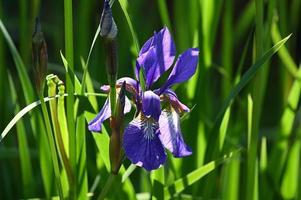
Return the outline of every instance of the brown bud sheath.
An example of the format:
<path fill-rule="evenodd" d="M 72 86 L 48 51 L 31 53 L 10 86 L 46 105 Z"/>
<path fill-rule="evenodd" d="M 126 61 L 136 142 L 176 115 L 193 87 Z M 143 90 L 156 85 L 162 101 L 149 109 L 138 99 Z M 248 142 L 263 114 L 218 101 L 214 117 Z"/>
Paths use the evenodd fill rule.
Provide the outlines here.
<path fill-rule="evenodd" d="M 123 131 L 123 126 L 122 128 L 124 116 L 125 98 L 125 82 L 124 82 L 119 93 L 117 102 L 116 107 L 116 117 L 112 117 L 111 119 L 111 123 L 112 133 L 110 139 L 110 150 L 109 148 L 111 167 L 111 172 L 114 174 L 118 174 L 121 164 L 121 134 Z"/>
<path fill-rule="evenodd" d="M 38 93 L 42 92 L 44 82 L 47 71 L 47 66 L 48 58 L 47 51 L 47 47 L 43 34 L 41 30 L 41 26 L 39 22 L 38 18 L 36 18 L 35 30 L 34 31 L 32 39 L 32 52 L 33 66 L 35 78 L 35 82 Z"/>

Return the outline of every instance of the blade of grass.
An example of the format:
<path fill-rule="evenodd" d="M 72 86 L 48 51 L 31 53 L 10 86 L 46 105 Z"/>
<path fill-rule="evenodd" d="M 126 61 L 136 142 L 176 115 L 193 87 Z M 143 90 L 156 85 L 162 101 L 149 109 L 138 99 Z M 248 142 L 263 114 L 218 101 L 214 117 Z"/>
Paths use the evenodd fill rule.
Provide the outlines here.
<path fill-rule="evenodd" d="M 22 186 L 23 192 L 23 197 L 27 198 L 34 194 L 35 190 L 35 186 L 34 184 L 35 182 L 33 174 L 32 167 L 28 145 L 28 143 L 26 135 L 26 131 L 23 120 L 18 122 L 20 123 L 17 123 L 17 133 L 19 148 L 20 161 L 21 167 L 21 171 L 23 187 Z M 9 73 L 9 84 L 13 102 L 16 102 L 16 105 L 15 112 L 18 113 L 20 108 L 17 102 L 17 93 L 12 78 Z"/>
<path fill-rule="evenodd" d="M 128 12 L 128 1 L 126 0 L 118 0 L 119 3 L 125 16 L 127 22 L 130 30 L 133 41 L 133 45 L 135 50 L 135 55 L 134 55 L 136 58 L 140 49 L 139 46 L 139 42 L 137 36 L 137 35 L 133 26 L 130 16 Z"/>
<path fill-rule="evenodd" d="M 163 165 L 162 167 L 152 172 L 151 173 L 151 177 L 152 189 L 152 199 L 164 199 L 164 188 L 165 184 L 164 167 Z"/>
<path fill-rule="evenodd" d="M 239 181 L 240 175 L 240 152 L 238 152 L 236 158 L 234 158 L 225 164 L 223 168 L 222 177 L 222 189 L 221 198 L 227 200 L 238 200 L 239 198 L 239 194 L 240 188 L 241 186 Z"/>
<path fill-rule="evenodd" d="M 231 104 L 227 109 L 224 115 L 219 129 L 218 140 L 216 140 L 217 143 L 212 145 L 216 148 L 213 149 L 212 156 L 213 158 L 219 157 L 223 149 L 225 140 L 226 134 L 228 130 L 228 125 L 230 117 L 231 109 Z M 204 187 L 204 198 L 207 199 L 211 197 L 212 197 L 214 190 L 214 186 L 216 185 L 217 173 L 213 172 L 208 177 L 206 181 L 206 185 Z"/>
<path fill-rule="evenodd" d="M 289 142 L 287 139 L 291 136 L 293 128 L 293 123 L 296 116 L 296 110 L 298 105 L 299 99 L 300 101 L 301 87 L 300 80 L 296 79 L 293 84 L 290 91 L 287 101 L 287 104 L 282 115 L 280 124 L 280 128 L 278 137 L 280 140 L 273 146 L 269 162 L 269 172 L 272 176 L 275 183 L 279 183 L 282 171 L 284 167 L 289 147 Z M 301 65 L 298 71 L 297 76 L 301 76 Z"/>
<path fill-rule="evenodd" d="M 290 55 L 286 47 L 285 46 L 279 50 L 278 53 L 279 56 L 284 65 L 290 74 L 294 77 L 297 75 L 298 68 L 297 66 Z M 276 23 L 274 19 L 274 22 L 272 23 L 271 34 L 274 45 L 277 41 L 281 40 L 281 37 L 277 23 Z"/>
<path fill-rule="evenodd" d="M 28 7 L 29 3 L 27 0 L 23 0 L 19 1 L 20 6 L 19 7 L 19 15 L 20 13 L 19 21 L 20 19 L 19 23 L 20 31 L 19 29 L 20 45 L 20 53 L 22 57 L 22 59 L 25 64 L 25 66 L 29 67 L 29 63 L 30 47 L 30 36 L 29 27 L 31 27 L 30 21 L 28 15 L 29 5 Z"/>
<path fill-rule="evenodd" d="M 34 108 L 41 104 L 41 101 L 39 100 L 30 104 L 25 107 L 19 112 L 13 118 L 2 132 L 0 138 L 0 142 L 1 142 L 11 129 L 24 115 L 28 113 Z M 85 93 L 85 96 L 94 95 L 102 97 L 107 97 L 107 95 L 106 94 L 90 93 Z M 45 97 L 44 100 L 46 102 L 53 100 L 60 97 L 60 95 L 56 95 L 55 97 Z M 68 96 L 68 94 L 64 94 L 64 96 Z"/>
<path fill-rule="evenodd" d="M 122 177 L 119 175 L 115 177 L 113 181 L 113 186 L 110 188 L 105 188 L 109 190 L 108 195 L 112 198 L 111 196 L 115 194 L 119 196 L 117 197 L 123 199 L 136 199 L 135 192 L 132 184 L 129 179 L 124 179 L 125 181 L 120 185 L 122 181 Z M 109 137 L 107 132 L 104 126 L 102 128 L 102 132 L 101 134 L 97 133 L 92 133 L 101 157 L 106 169 L 106 172 L 105 177 L 109 173 L 111 168 L 110 169 L 109 148 Z M 85 115 L 87 122 L 91 121 L 96 115 L 85 111 Z M 126 170 L 122 165 L 120 169 L 120 175 L 124 174 Z M 117 188 L 120 188 L 120 190 L 116 191 Z"/>
<path fill-rule="evenodd" d="M 166 2 L 165 0 L 161 1 L 163 0 L 157 0 L 157 2 L 159 9 L 160 16 L 163 24 L 169 28 L 170 31 L 171 29 L 171 25 L 168 11 L 167 7 Z"/>
<path fill-rule="evenodd" d="M 221 124 L 222 118 L 228 107 L 241 90 L 250 82 L 257 72 L 263 65 L 267 60 L 271 58 L 271 56 L 275 54 L 284 44 L 290 37 L 290 35 L 280 41 L 265 53 L 262 57 L 257 60 L 257 62 L 252 65 L 249 69 L 242 77 L 238 84 L 232 89 L 228 97 L 221 108 L 216 117 L 214 123 L 213 128 L 212 128 L 209 140 L 211 144 L 217 143 L 215 142 L 211 142 L 216 139 L 217 129 L 219 124 Z M 207 150 L 208 154 L 207 156 L 207 160 L 212 158 L 213 147 L 209 147 Z"/>
<path fill-rule="evenodd" d="M 231 87 L 232 77 L 233 55 L 233 41 L 232 43 L 233 32 L 232 34 L 233 27 L 232 23 L 233 19 L 233 1 L 231 0 L 226 0 L 224 6 L 225 6 L 224 10 L 223 25 L 223 37 L 222 42 L 223 40 L 222 49 L 222 64 L 224 67 L 225 71 L 227 75 L 222 77 L 223 79 L 221 83 L 222 89 L 223 95 L 222 93 L 223 99 L 225 99 L 230 91 Z"/>
<path fill-rule="evenodd" d="M 77 179 L 77 152 L 76 145 L 77 147 L 76 140 L 75 124 L 74 113 L 74 88 L 75 76 L 68 76 L 68 73 L 66 73 L 66 88 L 69 95 L 67 99 L 67 121 L 69 137 L 69 156 L 72 169 L 76 181 Z M 74 71 L 73 48 L 73 13 L 72 0 L 64 0 L 64 16 L 65 38 L 65 49 L 66 59 L 69 67 L 71 71 Z M 70 186 L 73 193 L 70 197 L 72 199 L 77 199 L 77 187 L 76 189 L 77 184 L 73 184 L 75 185 Z"/>
<path fill-rule="evenodd" d="M 298 182 L 299 175 L 300 171 L 300 155 L 301 145 L 300 138 L 301 135 L 300 124 L 297 130 L 297 137 L 290 148 L 287 157 L 287 161 L 286 166 L 283 173 L 283 179 L 282 177 L 280 192 L 281 190 L 281 196 L 285 199 L 293 199 L 297 198 Z"/>
<path fill-rule="evenodd" d="M 242 39 L 244 35 L 246 35 L 248 31 L 249 31 L 253 24 L 255 13 L 255 2 L 250 0 L 243 10 L 242 13 L 239 18 L 234 27 L 235 27 L 234 32 L 234 36 L 232 36 L 236 39 L 232 42 L 236 43 L 233 45 L 236 46 L 240 43 L 237 43 Z"/>
<path fill-rule="evenodd" d="M 204 56 L 203 54 L 205 66 L 206 68 L 210 67 L 212 60 L 212 46 L 211 42 L 212 38 L 212 27 L 214 15 L 215 5 L 215 1 L 209 0 L 202 0 L 200 2 L 202 26 L 202 34 L 203 50 Z"/>
<path fill-rule="evenodd" d="M 40 154 L 40 163 L 45 192 L 47 197 L 50 197 L 52 189 L 52 179 L 53 175 L 52 171 L 48 169 L 51 162 L 51 157 L 49 148 L 47 144 L 47 138 L 45 134 L 38 134 L 38 132 L 42 132 L 45 130 L 40 111 L 35 113 L 33 113 L 30 119 L 30 123 L 33 130 L 34 135 L 39 144 Z M 19 78 L 21 82 L 22 90 L 27 92 L 24 92 L 25 102 L 29 104 L 34 101 L 35 97 L 33 88 L 30 82 L 29 76 L 26 71 L 26 68 L 13 42 L 11 38 L 0 18 L 0 28 L 7 43 L 13 58 L 14 62 L 16 66 Z M 0 141 L 1 141 L 6 134 L 1 133 Z M 6 128 L 3 132 L 5 132 Z"/>
<path fill-rule="evenodd" d="M 6 41 L 7 42 L 16 66 L 20 80 L 24 91 L 26 91 L 24 94 L 27 103 L 28 102 L 32 102 L 34 99 L 34 91 L 29 78 L 26 71 L 26 68 L 15 46 L 1 19 L 0 20 L 0 28 Z"/>
<path fill-rule="evenodd" d="M 225 162 L 229 160 L 241 150 L 237 150 L 234 152 L 232 152 L 214 161 L 212 161 L 201 167 L 191 172 L 185 176 L 175 181 L 171 185 L 165 186 L 164 191 L 164 199 L 168 199 L 181 192 L 187 187 L 192 185 L 208 174 L 215 170 L 218 167 Z"/>

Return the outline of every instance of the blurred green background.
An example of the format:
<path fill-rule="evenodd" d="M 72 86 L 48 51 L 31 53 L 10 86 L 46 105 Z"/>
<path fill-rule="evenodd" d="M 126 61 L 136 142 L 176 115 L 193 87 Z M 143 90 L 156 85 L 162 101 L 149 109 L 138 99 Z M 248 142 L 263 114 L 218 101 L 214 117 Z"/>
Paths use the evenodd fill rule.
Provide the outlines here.
<path fill-rule="evenodd" d="M 140 47 L 153 33 L 165 26 L 169 28 L 174 38 L 178 55 L 190 47 L 200 47 L 199 65 L 196 75 L 189 81 L 176 88 L 177 93 L 183 103 L 193 108 L 190 114 L 183 117 L 181 126 L 185 140 L 195 153 L 191 157 L 180 159 L 170 158 L 164 169 L 164 185 L 168 186 L 191 171 L 199 169 L 207 163 L 235 150 L 235 156 L 227 160 L 209 174 L 184 187 L 184 191 L 173 198 L 182 199 L 301 199 L 300 147 L 301 143 L 301 115 L 299 103 L 301 87 L 300 83 L 301 39 L 301 0 L 256 0 L 252 1 L 226 0 L 155 0 L 151 1 L 117 0 L 113 6 L 113 13 L 118 29 L 118 77 L 133 76 L 133 70 L 138 51 L 134 38 L 138 41 Z M 32 119 L 39 109 L 35 109 L 21 120 L 17 124 L 0 144 L 0 199 L 46 198 L 56 195 L 52 171 L 41 138 L 44 130 L 36 126 Z M 21 56 L 32 84 L 34 83 L 31 54 L 31 40 L 36 15 L 40 19 L 47 44 L 49 57 L 48 72 L 56 74 L 65 81 L 65 72 L 59 51 L 65 52 L 64 17 L 64 1 L 16 0 L 0 0 L 0 19 L 8 31 Z M 3 130 L 19 109 L 30 103 L 25 97 L 27 92 L 22 85 L 13 56 L 1 31 L 0 36 L 0 130 Z M 103 2 L 99 0 L 77 0 L 73 2 L 74 69 L 80 80 L 83 73 L 80 57 L 86 59 L 96 30 L 99 24 Z M 86 155 L 87 188 L 98 193 L 103 186 L 108 173 L 103 163 L 99 146 L 96 141 L 101 139 L 86 130 L 86 146 L 83 150 Z M 110 198 L 122 199 L 149 198 L 149 192 L 157 193 L 150 174 L 139 168 L 130 176 L 129 187 L 116 188 L 115 192 L 121 191 L 125 193 L 110 194 Z M 222 110 L 222 106 L 245 72 L 274 45 L 291 33 L 291 37 L 281 49 L 259 69 L 254 79 L 244 87 L 227 108 L 226 115 Z M 93 81 L 95 91 L 99 92 L 100 85 L 107 83 L 105 68 L 103 41 L 99 38 L 92 53 L 88 71 Z M 98 108 L 102 106 L 105 98 L 97 98 Z M 30 102 L 38 100 L 38 96 L 33 95 Z M 129 167 L 129 162 L 125 161 L 125 167 Z M 129 20 L 134 29 L 130 29 Z"/>

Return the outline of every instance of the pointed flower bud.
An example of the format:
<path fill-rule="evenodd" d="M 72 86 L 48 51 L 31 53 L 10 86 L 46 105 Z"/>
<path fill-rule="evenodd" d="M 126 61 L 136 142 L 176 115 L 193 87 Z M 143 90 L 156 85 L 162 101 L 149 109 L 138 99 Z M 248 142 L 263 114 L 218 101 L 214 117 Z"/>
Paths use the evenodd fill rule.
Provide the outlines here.
<path fill-rule="evenodd" d="M 105 38 L 113 39 L 116 37 L 118 30 L 112 15 L 112 11 L 110 5 L 109 0 L 105 0 L 104 5 L 104 6 L 100 22 L 100 35 Z"/>
<path fill-rule="evenodd" d="M 35 75 L 35 82 L 38 92 L 42 92 L 41 91 L 43 87 L 44 81 L 47 71 L 47 66 L 48 58 L 47 51 L 47 47 L 43 34 L 41 30 L 41 26 L 37 17 L 35 25 L 35 28 L 32 39 L 32 51 L 33 67 Z"/>
<path fill-rule="evenodd" d="M 122 145 L 121 139 L 121 135 L 123 127 L 122 128 L 124 116 L 125 98 L 125 87 L 126 85 L 124 81 L 123 83 L 119 93 L 116 106 L 116 117 L 112 117 L 111 119 L 111 123 L 112 133 L 110 139 L 110 147 L 109 147 L 111 167 L 111 172 L 114 174 L 118 174 L 121 164 L 121 143 Z"/>

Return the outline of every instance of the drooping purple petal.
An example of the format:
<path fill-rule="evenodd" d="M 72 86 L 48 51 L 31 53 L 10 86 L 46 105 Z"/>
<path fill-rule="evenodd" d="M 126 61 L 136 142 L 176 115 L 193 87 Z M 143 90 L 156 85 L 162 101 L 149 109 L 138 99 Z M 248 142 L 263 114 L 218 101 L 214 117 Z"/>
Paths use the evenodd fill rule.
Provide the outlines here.
<path fill-rule="evenodd" d="M 109 98 L 107 98 L 104 105 L 100 111 L 94 119 L 90 122 L 89 121 L 88 128 L 89 130 L 95 132 L 101 132 L 102 130 L 102 123 L 111 116 L 111 111 L 110 107 Z"/>
<path fill-rule="evenodd" d="M 170 34 L 169 30 L 165 27 L 157 33 L 155 33 L 153 37 L 148 40 L 142 48 L 139 54 L 137 61 L 135 74 L 138 80 L 139 78 L 139 71 L 142 66 L 145 72 L 146 78 L 146 84 L 148 89 L 152 84 L 159 79 L 159 78 L 165 71 L 169 69 L 173 62 L 175 57 L 176 52 L 174 43 L 171 35 Z"/>
<path fill-rule="evenodd" d="M 183 139 L 183 138 L 180 126 L 180 118 L 177 112 L 171 108 L 172 109 L 167 109 L 163 110 L 160 116 L 159 123 L 160 130 L 161 134 L 159 136 L 160 139 L 165 148 L 166 148 L 172 153 L 174 157 L 183 157 L 188 156 L 192 154 L 192 151 L 190 147 L 186 145 Z"/>
<path fill-rule="evenodd" d="M 153 170 L 158 168 L 165 163 L 166 159 L 166 153 L 158 136 L 160 134 L 158 124 L 155 120 L 151 118 L 147 118 L 141 115 L 140 115 L 132 121 L 126 128 L 123 137 L 123 146 L 125 153 L 128 158 L 132 163 L 142 167 L 149 171 Z"/>
<path fill-rule="evenodd" d="M 173 90 L 169 89 L 168 89 L 164 91 L 163 95 L 166 96 L 173 108 L 180 113 L 185 112 L 190 112 L 190 110 L 185 104 L 181 103 L 176 94 Z"/>
<path fill-rule="evenodd" d="M 131 93 L 134 94 L 138 94 L 139 90 L 141 90 L 138 81 L 135 80 L 129 77 L 123 77 L 119 79 L 116 82 L 116 87 L 119 88 L 122 86 L 123 82 L 126 82 L 126 90 Z M 100 89 L 104 92 L 107 93 L 111 92 L 110 91 L 110 86 L 108 85 L 102 85 Z"/>
<path fill-rule="evenodd" d="M 88 128 L 89 130 L 95 132 L 101 132 L 102 130 L 102 123 L 107 119 L 111 117 L 111 111 L 109 98 L 107 98 L 104 105 L 100 111 L 94 119 L 90 122 L 89 121 Z M 125 99 L 125 103 L 124 112 L 125 114 L 129 112 L 130 112 L 131 108 L 131 104 L 130 100 L 126 97 Z"/>
<path fill-rule="evenodd" d="M 157 122 L 161 113 L 161 109 L 160 98 L 158 95 L 153 92 L 149 90 L 149 91 L 144 92 L 142 99 L 142 108 L 143 112 L 146 117 L 153 117 Z"/>
<path fill-rule="evenodd" d="M 191 48 L 187 50 L 182 54 L 181 54 L 177 60 L 175 65 L 170 74 L 166 82 L 162 88 L 161 91 L 162 92 L 166 89 L 177 83 L 179 83 L 183 82 L 187 80 L 195 73 L 198 62 L 199 51 L 198 48 Z"/>

